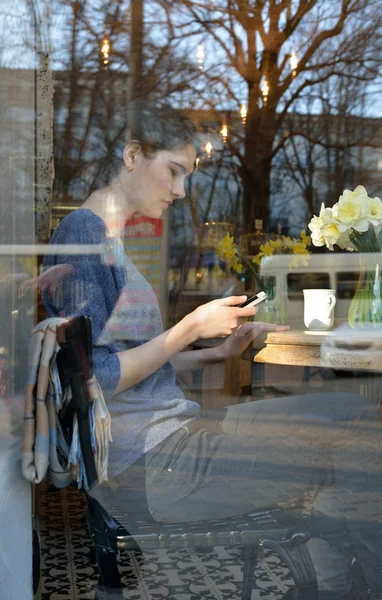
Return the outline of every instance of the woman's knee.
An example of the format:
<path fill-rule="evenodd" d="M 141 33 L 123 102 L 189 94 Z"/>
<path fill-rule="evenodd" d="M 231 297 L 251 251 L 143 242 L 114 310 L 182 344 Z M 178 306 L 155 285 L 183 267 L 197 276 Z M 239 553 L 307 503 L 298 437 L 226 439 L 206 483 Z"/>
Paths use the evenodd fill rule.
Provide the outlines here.
<path fill-rule="evenodd" d="M 359 394 L 347 392 L 332 392 L 334 393 L 321 394 L 319 400 L 319 410 L 322 417 L 337 422 L 358 422 L 364 420 L 376 419 L 376 414 L 375 407 L 372 401 L 366 397 Z"/>
<path fill-rule="evenodd" d="M 343 406 L 345 409 L 348 408 L 363 410 L 372 407 L 374 410 L 374 406 L 371 400 L 367 397 L 360 394 L 347 392 L 335 392 L 333 395 L 335 401 L 339 406 Z"/>

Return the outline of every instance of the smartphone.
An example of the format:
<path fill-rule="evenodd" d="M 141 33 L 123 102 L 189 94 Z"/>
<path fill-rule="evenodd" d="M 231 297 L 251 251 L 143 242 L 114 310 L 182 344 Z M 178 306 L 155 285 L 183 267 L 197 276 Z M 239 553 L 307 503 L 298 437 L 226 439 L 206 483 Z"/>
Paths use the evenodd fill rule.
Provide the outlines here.
<path fill-rule="evenodd" d="M 249 298 L 244 302 L 238 305 L 238 306 L 242 308 L 247 307 L 252 307 L 263 301 L 267 298 L 267 294 L 264 292 L 259 292 L 258 294 L 253 296 Z"/>

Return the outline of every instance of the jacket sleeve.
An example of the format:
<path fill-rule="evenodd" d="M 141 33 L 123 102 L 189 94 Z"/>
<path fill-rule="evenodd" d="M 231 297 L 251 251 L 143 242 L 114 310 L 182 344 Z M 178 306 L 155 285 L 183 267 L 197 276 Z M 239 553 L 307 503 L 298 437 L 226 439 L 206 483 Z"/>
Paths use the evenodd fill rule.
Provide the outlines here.
<path fill-rule="evenodd" d="M 59 254 L 45 257 L 43 264 L 43 270 L 65 264 L 61 277 L 57 268 L 58 279 L 53 286 L 45 287 L 40 285 L 41 296 L 50 316 L 58 316 L 65 317 L 85 315 L 91 317 L 92 323 L 94 372 L 100 385 L 107 396 L 113 395 L 118 384 L 120 376 L 120 363 L 114 347 L 109 344 L 97 345 L 97 341 L 100 337 L 118 299 L 118 283 L 125 277 L 120 268 L 109 264 L 105 257 L 105 252 L 98 254 L 84 252 L 79 254 Z M 78 211 L 86 214 L 66 218 L 61 224 L 51 239 L 51 243 L 58 244 L 73 244 L 77 245 L 100 244 L 105 248 L 105 227 L 100 218 L 88 216 L 89 211 Z"/>

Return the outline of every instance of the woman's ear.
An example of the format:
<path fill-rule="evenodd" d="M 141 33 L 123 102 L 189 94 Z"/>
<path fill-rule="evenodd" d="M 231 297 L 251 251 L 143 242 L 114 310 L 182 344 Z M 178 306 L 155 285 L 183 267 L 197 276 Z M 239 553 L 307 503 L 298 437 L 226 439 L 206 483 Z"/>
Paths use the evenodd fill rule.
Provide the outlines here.
<path fill-rule="evenodd" d="M 137 157 L 141 150 L 141 145 L 137 141 L 133 141 L 128 143 L 124 150 L 123 154 L 123 158 L 125 166 L 129 172 L 133 170 L 136 164 Z"/>

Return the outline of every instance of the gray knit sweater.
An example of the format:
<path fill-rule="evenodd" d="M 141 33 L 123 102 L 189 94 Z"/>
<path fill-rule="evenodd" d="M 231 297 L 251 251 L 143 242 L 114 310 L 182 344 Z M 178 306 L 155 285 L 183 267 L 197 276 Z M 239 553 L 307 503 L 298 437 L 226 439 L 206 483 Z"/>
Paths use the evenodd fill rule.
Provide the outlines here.
<path fill-rule="evenodd" d="M 87 209 L 79 209 L 65 218 L 57 228 L 50 242 L 56 244 L 102 244 L 104 248 L 103 256 L 86 254 L 46 256 L 44 260 L 44 269 L 59 264 L 71 265 L 72 272 L 64 275 L 52 296 L 41 290 L 44 303 L 50 316 L 86 315 L 92 318 L 94 350 L 94 368 L 95 374 L 104 392 L 112 419 L 112 431 L 113 441 L 110 448 L 109 477 L 116 476 L 200 412 L 200 405 L 186 399 L 182 391 L 176 384 L 174 371 L 169 361 L 143 381 L 122 393 L 114 395 L 120 376 L 120 363 L 116 352 L 142 344 L 163 332 L 161 314 L 156 296 L 150 285 L 130 260 L 121 245 L 113 238 L 106 238 L 106 228 L 103 220 Z"/>

